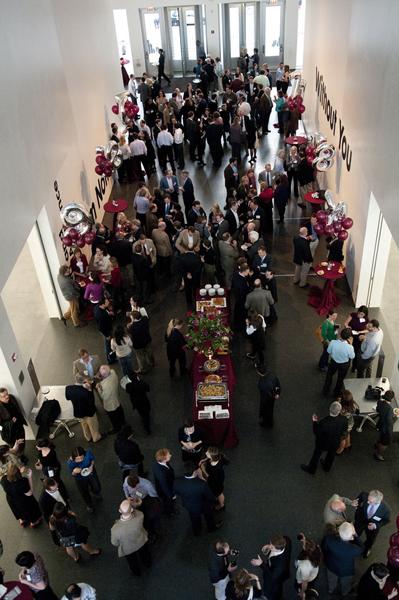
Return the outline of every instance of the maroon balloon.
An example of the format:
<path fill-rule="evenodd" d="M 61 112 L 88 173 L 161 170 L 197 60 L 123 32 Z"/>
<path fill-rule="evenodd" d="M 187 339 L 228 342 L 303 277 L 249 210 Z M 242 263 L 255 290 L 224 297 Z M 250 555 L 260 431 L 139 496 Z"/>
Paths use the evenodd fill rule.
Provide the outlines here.
<path fill-rule="evenodd" d="M 77 239 L 79 235 L 78 231 L 74 228 L 70 228 L 67 234 L 67 235 L 73 240 Z"/>
<path fill-rule="evenodd" d="M 96 165 L 95 170 L 96 174 L 101 176 L 102 174 L 103 176 L 104 171 L 103 164 L 99 165 L 100 164 Z"/>
<path fill-rule="evenodd" d="M 324 224 L 320 222 L 319 222 L 314 225 L 314 229 L 318 235 L 320 235 L 324 234 Z"/>
<path fill-rule="evenodd" d="M 316 217 L 318 221 L 325 222 L 327 219 L 327 212 L 324 210 L 318 210 L 316 213 Z"/>
<path fill-rule="evenodd" d="M 117 115 L 119 114 L 119 106 L 115 104 L 116 105 L 113 105 L 111 109 L 114 114 Z"/>
<path fill-rule="evenodd" d="M 106 167 L 104 170 L 104 175 L 107 177 L 111 177 L 112 173 L 112 168 Z"/>
<path fill-rule="evenodd" d="M 88 232 L 84 235 L 84 239 L 86 243 L 86 244 L 90 245 L 94 242 L 95 236 L 95 235 L 92 231 Z"/>
<path fill-rule="evenodd" d="M 334 228 L 332 224 L 328 224 L 324 226 L 325 233 L 328 235 L 332 235 L 334 232 Z"/>
<path fill-rule="evenodd" d="M 388 561 L 391 566 L 393 566 L 397 568 L 399 567 L 399 546 L 392 546 L 394 547 L 390 547 L 387 553 Z"/>
<path fill-rule="evenodd" d="M 83 236 L 79 236 L 76 241 L 76 245 L 80 248 L 82 248 L 84 247 L 86 243 L 84 238 Z"/>
<path fill-rule="evenodd" d="M 399 546 L 399 532 L 396 532 L 390 536 L 390 538 L 389 542 L 390 546 Z"/>
<path fill-rule="evenodd" d="M 100 165 L 106 161 L 106 159 L 104 155 L 102 154 L 97 154 L 95 160 L 96 164 L 99 165 Z"/>
<path fill-rule="evenodd" d="M 348 233 L 346 230 L 341 230 L 343 231 L 338 232 L 337 236 L 340 240 L 345 241 L 348 237 L 349 234 Z"/>
<path fill-rule="evenodd" d="M 353 221 L 351 218 L 347 217 L 342 221 L 342 227 L 347 230 L 351 228 L 353 225 Z"/>
<path fill-rule="evenodd" d="M 71 237 L 68 235 L 66 235 L 62 237 L 62 242 L 65 246 L 69 247 L 72 246 L 73 241 Z"/>
<path fill-rule="evenodd" d="M 306 105 L 300 104 L 298 108 L 298 109 L 301 114 L 305 112 L 306 109 L 305 106 Z"/>
<path fill-rule="evenodd" d="M 303 101 L 303 99 L 301 95 L 297 95 L 295 98 L 296 102 L 298 105 L 302 105 Z"/>
<path fill-rule="evenodd" d="M 343 229 L 342 224 L 340 221 L 338 221 L 333 224 L 334 230 L 337 233 L 341 231 Z"/>

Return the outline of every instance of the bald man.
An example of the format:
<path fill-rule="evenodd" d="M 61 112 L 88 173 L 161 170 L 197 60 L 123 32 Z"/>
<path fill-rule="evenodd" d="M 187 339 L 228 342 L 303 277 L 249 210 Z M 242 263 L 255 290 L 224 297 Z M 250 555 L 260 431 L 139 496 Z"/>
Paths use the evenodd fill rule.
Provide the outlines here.
<path fill-rule="evenodd" d="M 352 500 L 346 497 L 343 497 L 338 494 L 333 494 L 329 499 L 326 504 L 324 508 L 323 517 L 324 522 L 326 526 L 330 526 L 334 528 L 338 528 L 340 524 L 347 520 L 346 509 L 348 506 L 357 507 L 358 503 L 356 499 Z"/>
<path fill-rule="evenodd" d="M 148 546 L 148 536 L 146 531 L 143 526 L 144 514 L 133 507 L 129 499 L 122 501 L 119 507 L 120 518 L 114 524 L 111 529 L 111 543 L 118 548 L 118 556 L 126 559 L 130 569 L 134 575 L 140 576 L 142 572 L 141 566 L 151 567 L 151 557 Z"/>
<path fill-rule="evenodd" d="M 310 247 L 310 243 L 308 237 L 308 232 L 306 227 L 301 227 L 299 230 L 299 235 L 295 236 L 293 241 L 294 247 L 294 254 L 293 261 L 295 265 L 294 280 L 295 285 L 299 284 L 300 289 L 308 287 L 307 278 L 310 268 L 312 265 L 313 260 Z"/>

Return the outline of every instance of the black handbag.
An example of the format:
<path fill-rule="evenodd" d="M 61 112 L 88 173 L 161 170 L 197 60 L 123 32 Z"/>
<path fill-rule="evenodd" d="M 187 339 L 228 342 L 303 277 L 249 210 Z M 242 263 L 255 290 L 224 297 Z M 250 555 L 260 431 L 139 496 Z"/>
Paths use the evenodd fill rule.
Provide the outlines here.
<path fill-rule="evenodd" d="M 375 401 L 380 399 L 381 395 L 382 389 L 378 387 L 374 387 L 370 385 L 369 384 L 365 392 L 365 396 L 364 396 L 366 400 Z"/>

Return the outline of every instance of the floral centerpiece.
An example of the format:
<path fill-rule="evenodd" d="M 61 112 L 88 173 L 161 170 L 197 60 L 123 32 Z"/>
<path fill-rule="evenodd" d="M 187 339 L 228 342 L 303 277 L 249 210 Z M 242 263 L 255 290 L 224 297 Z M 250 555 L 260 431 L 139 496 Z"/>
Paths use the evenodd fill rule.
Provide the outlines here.
<path fill-rule="evenodd" d="M 208 311 L 205 313 L 187 313 L 188 319 L 186 340 L 187 346 L 195 351 L 203 354 L 207 356 L 211 356 L 219 351 L 226 351 L 228 343 L 232 333 L 230 328 L 224 324 L 220 311 Z"/>

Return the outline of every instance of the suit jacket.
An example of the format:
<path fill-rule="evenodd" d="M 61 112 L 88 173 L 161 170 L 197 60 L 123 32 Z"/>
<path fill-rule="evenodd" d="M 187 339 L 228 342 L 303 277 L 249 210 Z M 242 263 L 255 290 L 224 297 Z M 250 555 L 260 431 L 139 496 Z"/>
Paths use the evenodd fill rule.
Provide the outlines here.
<path fill-rule="evenodd" d="M 232 210 L 228 209 L 225 214 L 225 219 L 228 221 L 229 225 L 229 234 L 234 235 L 238 229 L 236 218 Z"/>
<path fill-rule="evenodd" d="M 269 370 L 265 375 L 260 377 L 258 381 L 258 388 L 261 398 L 266 401 L 272 398 L 276 395 L 280 395 L 281 391 L 281 385 L 279 379 L 272 373 Z"/>
<path fill-rule="evenodd" d="M 262 259 L 257 253 L 252 262 L 252 266 L 254 271 L 257 276 L 262 274 L 263 275 L 270 269 L 272 258 L 270 255 L 266 254 L 267 255 L 263 258 L 263 262 L 262 263 Z"/>
<path fill-rule="evenodd" d="M 239 184 L 239 178 L 238 171 L 235 173 L 232 168 L 230 164 L 224 169 L 224 172 L 225 186 L 228 191 L 232 189 L 237 189 L 237 188 Z"/>
<path fill-rule="evenodd" d="M 161 177 L 159 186 L 162 191 L 167 192 L 169 189 L 169 185 L 168 180 L 166 176 L 162 176 L 164 177 Z M 173 191 L 177 194 L 179 193 L 179 185 L 177 177 L 174 174 L 171 178 L 173 187 Z"/>
<path fill-rule="evenodd" d="M 238 248 L 233 247 L 230 243 L 226 243 L 224 240 L 218 241 L 218 248 L 220 259 L 220 263 L 225 275 L 226 283 L 230 289 L 232 276 L 237 264 L 237 260 L 239 256 L 239 252 Z"/>
<path fill-rule="evenodd" d="M 260 288 L 256 288 L 247 295 L 246 299 L 245 306 L 248 310 L 252 310 L 266 318 L 270 316 L 270 306 L 274 304 L 274 300 L 270 291 Z"/>
<path fill-rule="evenodd" d="M 173 468 L 170 465 L 166 466 L 162 465 L 158 462 L 154 462 L 152 468 L 154 481 L 157 492 L 160 498 L 164 500 L 167 499 L 172 499 L 174 492 L 173 488 L 174 484 L 175 476 Z"/>
<path fill-rule="evenodd" d="M 198 214 L 194 209 L 189 210 L 188 214 L 187 215 L 187 225 L 190 226 L 194 226 L 197 221 L 198 216 L 206 217 L 206 213 L 205 213 L 204 209 L 200 208 L 199 215 Z"/>
<path fill-rule="evenodd" d="M 258 250 L 260 246 L 265 246 L 265 243 L 263 238 L 259 238 L 255 243 L 250 246 L 246 252 L 248 260 L 248 264 L 252 265 L 254 259 L 257 255 Z"/>
<path fill-rule="evenodd" d="M 172 256 L 173 253 L 169 237 L 166 232 L 161 230 L 157 228 L 152 231 L 152 238 L 154 242 L 158 256 L 165 257 Z"/>
<path fill-rule="evenodd" d="M 192 203 L 195 201 L 194 188 L 192 181 L 188 176 L 187 178 L 182 185 L 183 193 L 183 198 L 184 204 L 188 206 L 192 206 Z"/>
<path fill-rule="evenodd" d="M 206 138 L 208 143 L 210 147 L 216 147 L 220 146 L 220 150 L 222 149 L 221 144 L 221 140 L 223 133 L 223 125 L 216 123 L 211 123 L 206 130 Z"/>
<path fill-rule="evenodd" d="M 202 263 L 199 255 L 191 251 L 189 251 L 179 257 L 179 269 L 186 281 L 187 274 L 189 273 L 192 275 L 191 284 L 194 288 L 198 288 L 200 285 L 200 279 L 202 267 Z"/>
<path fill-rule="evenodd" d="M 65 389 L 65 398 L 73 403 L 73 413 L 75 418 L 93 417 L 96 411 L 94 393 L 91 391 L 80 385 L 68 385 Z"/>
<path fill-rule="evenodd" d="M 53 512 L 54 507 L 57 501 L 45 490 L 43 490 L 39 498 L 39 504 L 42 511 L 44 517 L 47 523 L 49 522 L 49 519 Z M 69 506 L 67 502 L 67 509 Z M 67 500 L 64 498 L 65 502 Z"/>
<path fill-rule="evenodd" d="M 370 519 L 367 514 L 369 504 L 367 500 L 368 496 L 368 492 L 361 492 L 357 498 L 358 502 L 358 507 L 356 508 L 354 522 L 356 531 L 360 534 L 363 529 L 366 528 L 369 523 L 375 524 L 378 530 L 390 521 L 390 508 L 385 502 L 381 502 L 374 515 Z"/>
<path fill-rule="evenodd" d="M 82 383 L 89 377 L 85 371 L 87 371 L 87 368 L 83 362 L 79 359 L 78 359 L 73 362 L 73 376 L 76 383 Z M 97 355 L 91 355 L 93 368 L 94 376 L 96 376 L 102 363 Z"/>
<path fill-rule="evenodd" d="M 182 503 L 189 513 L 199 514 L 204 510 L 206 510 L 213 506 L 215 498 L 206 482 L 196 477 L 194 478 L 181 477 L 176 480 L 174 484 L 174 492 L 181 497 Z"/>
<path fill-rule="evenodd" d="M 217 241 L 221 241 L 222 239 L 223 234 L 229 232 L 229 228 L 230 226 L 228 221 L 225 218 L 215 227 L 214 232 L 214 237 L 215 235 Z"/>
<path fill-rule="evenodd" d="M 177 239 L 175 244 L 176 248 L 181 254 L 185 254 L 189 249 L 189 244 L 188 229 L 182 230 Z M 192 234 L 193 240 L 193 248 L 199 248 L 200 242 L 200 235 L 198 231 L 194 231 Z"/>
<path fill-rule="evenodd" d="M 146 238 L 144 242 L 146 245 L 149 258 L 150 256 L 151 266 L 154 267 L 157 261 L 157 252 L 156 248 L 152 239 L 148 238 Z M 133 249 L 135 252 L 136 245 L 140 244 L 143 245 L 143 242 L 140 240 L 133 244 Z M 144 256 L 145 257 L 143 253 L 142 256 Z"/>
<path fill-rule="evenodd" d="M 300 236 L 296 236 L 293 241 L 294 245 L 294 253 L 293 262 L 297 265 L 301 265 L 304 263 L 312 263 L 313 259 L 311 254 L 309 240 L 306 239 Z"/>
<path fill-rule="evenodd" d="M 273 599 L 279 597 L 277 595 L 282 583 L 288 579 L 290 574 L 291 544 L 291 540 L 286 536 L 284 536 L 286 540 L 286 546 L 284 552 L 281 554 L 268 559 L 265 556 L 262 560 L 261 568 L 263 572 L 263 579 L 264 581 L 263 590 L 267 598 Z"/>
<path fill-rule="evenodd" d="M 316 446 L 324 450 L 334 450 L 338 448 L 341 440 L 347 430 L 348 425 L 348 421 L 346 417 L 342 415 L 339 415 L 335 417 L 329 415 L 318 421 L 313 421 L 313 428 L 316 439 Z"/>
<path fill-rule="evenodd" d="M 340 577 L 355 575 L 355 558 L 361 555 L 363 551 L 363 546 L 359 538 L 356 538 L 352 541 L 342 541 L 339 536 L 333 534 L 325 536 L 321 544 L 325 562 L 327 569 Z"/>

